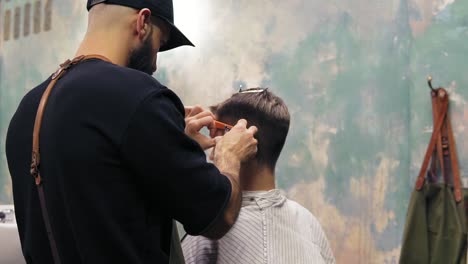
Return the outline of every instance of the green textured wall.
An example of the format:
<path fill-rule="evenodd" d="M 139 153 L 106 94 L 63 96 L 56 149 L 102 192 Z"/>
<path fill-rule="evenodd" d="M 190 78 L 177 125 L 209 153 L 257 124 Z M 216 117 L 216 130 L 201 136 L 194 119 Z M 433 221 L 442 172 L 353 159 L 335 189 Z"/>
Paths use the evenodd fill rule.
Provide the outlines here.
<path fill-rule="evenodd" d="M 266 86 L 285 99 L 292 113 L 291 131 L 277 170 L 277 182 L 290 196 L 312 211 L 322 223 L 334 250 L 338 263 L 397 263 L 405 214 L 410 192 L 431 131 L 431 116 L 429 90 L 425 83 L 426 76 L 432 73 L 436 85 L 446 86 L 451 94 L 452 115 L 463 177 L 467 174 L 468 142 L 464 127 L 468 125 L 468 0 L 362 0 L 322 1 L 315 0 L 267 1 L 230 0 L 226 1 L 204 0 L 175 0 L 176 23 L 197 44 L 196 48 L 183 47 L 160 55 L 157 78 L 179 94 L 184 103 L 208 105 L 224 99 L 240 87 Z M 12 114 L 24 94 L 55 70 L 59 63 L 72 56 L 86 29 L 85 0 L 0 0 L 0 203 L 12 203 L 11 185 L 4 157 L 5 132 Z M 33 33 L 35 19 L 31 18 L 31 34 L 24 36 L 24 8 L 26 4 L 40 2 L 42 15 L 38 21 L 40 32 Z M 10 39 L 5 42 L 5 15 L 9 9 L 13 14 L 16 7 L 21 7 L 20 36 L 15 40 L 13 24 Z M 52 28 L 46 32 L 45 24 L 47 1 L 51 6 Z"/>

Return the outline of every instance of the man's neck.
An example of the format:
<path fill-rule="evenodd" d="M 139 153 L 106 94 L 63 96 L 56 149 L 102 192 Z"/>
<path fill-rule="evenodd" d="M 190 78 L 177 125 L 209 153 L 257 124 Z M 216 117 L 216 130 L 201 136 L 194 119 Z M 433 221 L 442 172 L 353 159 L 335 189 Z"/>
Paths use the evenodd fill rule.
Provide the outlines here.
<path fill-rule="evenodd" d="M 240 174 L 240 183 L 243 191 L 266 191 L 271 190 L 276 188 L 275 183 L 275 177 L 274 173 L 271 169 L 264 166 L 260 166 L 257 164 L 248 163 L 250 164 L 242 164 Z"/>
<path fill-rule="evenodd" d="M 76 56 L 83 55 L 90 55 L 94 54 L 103 56 L 110 60 L 113 63 L 121 66 L 125 66 L 128 64 L 129 54 L 130 45 L 124 45 L 123 40 L 115 41 L 118 37 L 118 35 L 111 32 L 104 32 L 88 32 L 79 47 L 76 53 Z"/>

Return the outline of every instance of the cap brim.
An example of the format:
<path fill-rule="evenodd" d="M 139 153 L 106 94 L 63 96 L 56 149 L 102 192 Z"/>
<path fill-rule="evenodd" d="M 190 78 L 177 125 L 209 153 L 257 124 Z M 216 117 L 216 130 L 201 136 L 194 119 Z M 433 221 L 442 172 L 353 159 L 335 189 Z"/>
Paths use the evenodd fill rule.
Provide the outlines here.
<path fill-rule="evenodd" d="M 184 45 L 191 46 L 195 47 L 195 46 L 178 28 L 172 23 L 163 17 L 158 16 L 158 18 L 160 18 L 166 22 L 169 26 L 170 28 L 170 37 L 168 41 L 164 46 L 160 47 L 160 52 L 161 52 L 173 49 Z"/>

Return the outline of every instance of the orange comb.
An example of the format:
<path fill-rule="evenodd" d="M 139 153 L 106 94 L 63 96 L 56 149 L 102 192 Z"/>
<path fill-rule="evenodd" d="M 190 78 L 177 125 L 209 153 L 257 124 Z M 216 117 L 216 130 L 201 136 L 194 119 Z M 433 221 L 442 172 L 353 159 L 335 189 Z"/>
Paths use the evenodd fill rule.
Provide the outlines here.
<path fill-rule="evenodd" d="M 234 127 L 231 125 L 229 125 L 219 121 L 215 120 L 214 122 L 216 130 L 217 129 L 228 131 L 232 129 Z"/>

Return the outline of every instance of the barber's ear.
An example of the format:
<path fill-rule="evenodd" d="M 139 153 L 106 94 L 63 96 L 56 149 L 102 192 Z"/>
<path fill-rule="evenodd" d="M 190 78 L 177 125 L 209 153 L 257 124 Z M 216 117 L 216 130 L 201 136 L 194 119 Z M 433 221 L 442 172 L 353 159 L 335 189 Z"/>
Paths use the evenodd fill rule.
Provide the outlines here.
<path fill-rule="evenodd" d="M 150 30 L 151 24 L 151 11 L 147 8 L 146 8 L 139 10 L 136 25 L 136 31 L 140 38 L 142 39 L 147 35 Z"/>

